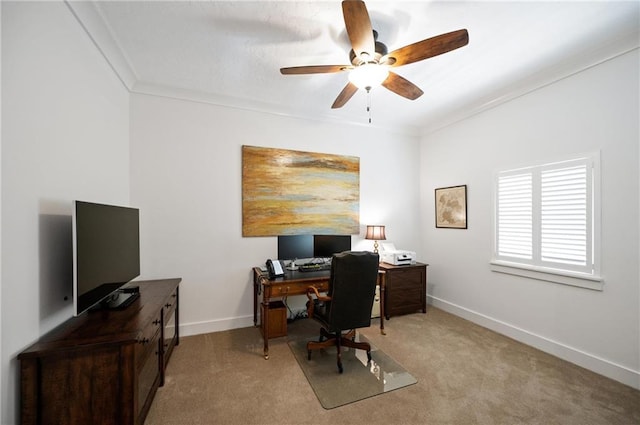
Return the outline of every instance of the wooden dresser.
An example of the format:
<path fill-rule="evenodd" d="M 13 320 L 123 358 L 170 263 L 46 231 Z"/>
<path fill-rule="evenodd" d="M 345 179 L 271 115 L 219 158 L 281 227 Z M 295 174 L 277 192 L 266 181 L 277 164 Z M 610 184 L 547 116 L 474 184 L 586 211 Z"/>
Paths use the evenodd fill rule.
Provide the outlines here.
<path fill-rule="evenodd" d="M 385 271 L 386 286 L 385 289 L 384 312 L 386 320 L 395 315 L 404 314 L 419 311 L 426 313 L 427 271 L 428 264 L 418 263 L 407 265 L 396 266 L 385 263 L 380 263 L 379 269 Z"/>
<path fill-rule="evenodd" d="M 181 278 L 160 280 L 132 282 L 140 287 L 140 297 L 124 310 L 101 310 L 84 313 L 65 322 L 18 355 L 20 362 L 21 424 L 143 424 L 158 387 L 164 383 L 164 372 L 173 349 L 179 342 L 179 285 Z"/>

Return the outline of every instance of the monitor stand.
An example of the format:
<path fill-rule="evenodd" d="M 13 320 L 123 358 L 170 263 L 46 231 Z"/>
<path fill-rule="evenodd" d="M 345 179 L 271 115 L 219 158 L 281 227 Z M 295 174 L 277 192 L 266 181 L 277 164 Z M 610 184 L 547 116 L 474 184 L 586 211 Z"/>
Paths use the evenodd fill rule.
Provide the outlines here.
<path fill-rule="evenodd" d="M 298 266 L 296 264 L 295 260 L 291 260 L 289 264 L 289 265 L 286 266 L 286 269 L 292 271 L 296 271 L 298 270 Z"/>

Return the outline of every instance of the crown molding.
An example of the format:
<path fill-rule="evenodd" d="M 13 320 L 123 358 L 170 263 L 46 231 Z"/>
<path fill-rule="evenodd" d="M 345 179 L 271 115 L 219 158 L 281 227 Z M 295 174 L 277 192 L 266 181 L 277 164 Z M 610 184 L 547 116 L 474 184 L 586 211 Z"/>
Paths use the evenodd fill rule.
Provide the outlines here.
<path fill-rule="evenodd" d="M 65 3 L 68 7 L 85 32 L 105 59 L 126 88 L 130 91 L 138 79 L 136 73 L 114 37 L 112 32 L 105 20 L 93 1 L 71 1 L 65 0 Z"/>
<path fill-rule="evenodd" d="M 501 87 L 487 88 L 484 95 L 478 96 L 476 100 L 465 105 L 454 107 L 437 115 L 432 116 L 425 120 L 425 125 L 421 127 L 421 135 L 424 136 L 481 113 L 577 74 L 616 58 L 622 56 L 640 48 L 640 28 L 636 28 L 598 45 L 594 45 L 575 54 L 557 60 L 553 66 L 544 69 L 532 70 L 521 78 Z"/>
<path fill-rule="evenodd" d="M 335 125 L 346 125 L 378 130 L 384 132 L 417 138 L 420 134 L 420 129 L 413 126 L 404 126 L 400 129 L 393 127 L 366 123 L 338 116 L 325 114 L 317 114 L 311 115 L 298 112 L 276 105 L 264 102 L 228 96 L 219 95 L 147 83 L 135 82 L 130 93 L 168 98 L 172 99 L 206 104 L 229 108 L 298 119 L 329 123 Z"/>

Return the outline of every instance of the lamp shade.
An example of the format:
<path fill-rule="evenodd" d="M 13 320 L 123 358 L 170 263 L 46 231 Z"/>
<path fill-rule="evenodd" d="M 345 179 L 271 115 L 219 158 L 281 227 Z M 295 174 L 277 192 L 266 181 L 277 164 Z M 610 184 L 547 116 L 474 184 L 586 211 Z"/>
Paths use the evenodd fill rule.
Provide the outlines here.
<path fill-rule="evenodd" d="M 365 237 L 365 239 L 372 240 L 386 240 L 385 231 L 385 226 L 383 225 L 367 225 L 367 229 Z"/>

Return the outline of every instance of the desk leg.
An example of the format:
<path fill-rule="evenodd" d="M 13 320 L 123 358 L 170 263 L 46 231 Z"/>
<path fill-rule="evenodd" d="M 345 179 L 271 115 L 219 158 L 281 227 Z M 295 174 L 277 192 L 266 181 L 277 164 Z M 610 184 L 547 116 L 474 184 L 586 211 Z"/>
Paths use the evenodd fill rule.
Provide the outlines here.
<path fill-rule="evenodd" d="M 262 319 L 261 317 L 262 325 L 262 331 L 264 343 L 264 356 L 265 360 L 269 360 L 269 349 L 268 345 L 269 337 L 269 317 L 268 319 L 269 311 L 269 302 L 263 294 L 262 313 Z"/>
<path fill-rule="evenodd" d="M 254 277 L 254 284 L 253 305 L 254 325 L 255 328 L 257 325 L 257 317 L 258 299 L 258 295 L 259 285 L 261 284 L 258 279 L 257 281 L 255 274 Z"/>
<path fill-rule="evenodd" d="M 386 278 L 386 274 L 382 274 L 381 278 L 380 291 L 380 331 L 382 335 L 387 335 L 384 329 L 385 307 L 385 298 Z"/>

